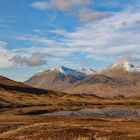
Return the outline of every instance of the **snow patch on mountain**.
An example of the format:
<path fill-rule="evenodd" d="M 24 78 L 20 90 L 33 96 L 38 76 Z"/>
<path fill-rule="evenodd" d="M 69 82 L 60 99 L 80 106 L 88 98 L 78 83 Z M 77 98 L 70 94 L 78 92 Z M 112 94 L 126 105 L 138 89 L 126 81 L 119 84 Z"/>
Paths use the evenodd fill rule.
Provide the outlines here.
<path fill-rule="evenodd" d="M 107 70 L 121 70 L 119 69 L 123 70 L 122 69 L 129 72 L 140 72 L 140 66 L 133 64 L 127 61 L 121 61 L 113 65 L 106 69 L 102 70 L 98 70 L 96 71 L 90 68 L 85 68 L 73 69 L 62 66 L 57 68 L 52 68 L 48 70 L 39 71 L 36 75 L 37 76 L 42 75 L 42 74 L 47 72 L 56 71 L 62 76 L 69 75 L 74 77 L 80 80 L 81 79 L 82 79 L 89 75 L 98 74 L 103 72 Z"/>
<path fill-rule="evenodd" d="M 63 66 L 59 68 L 59 72 L 63 75 L 69 75 L 74 77 L 78 79 L 82 79 L 85 78 L 86 75 L 84 73 L 77 71 L 73 69 L 67 68 Z"/>
<path fill-rule="evenodd" d="M 83 73 L 86 75 L 96 74 L 94 73 L 98 72 L 94 70 L 89 68 L 79 68 L 81 69 L 76 69 L 76 71 Z"/>
<path fill-rule="evenodd" d="M 62 76 L 67 75 L 68 75 L 72 76 L 78 79 L 82 79 L 86 77 L 88 75 L 93 74 L 97 71 L 95 71 L 91 69 L 82 68 L 80 69 L 73 69 L 62 66 L 58 68 L 55 68 L 51 69 L 51 71 L 56 70 L 58 71 L 56 72 L 59 72 Z"/>
<path fill-rule="evenodd" d="M 133 64 L 127 61 L 121 61 L 111 66 L 111 69 L 123 69 L 129 72 L 140 72 L 140 66 Z"/>

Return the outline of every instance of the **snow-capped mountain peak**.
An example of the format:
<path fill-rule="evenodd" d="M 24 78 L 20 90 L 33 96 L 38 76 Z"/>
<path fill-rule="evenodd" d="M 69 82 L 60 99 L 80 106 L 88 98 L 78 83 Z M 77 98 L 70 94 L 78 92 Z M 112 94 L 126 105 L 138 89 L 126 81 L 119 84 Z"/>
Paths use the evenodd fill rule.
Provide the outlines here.
<path fill-rule="evenodd" d="M 81 69 L 76 69 L 76 71 L 83 73 L 86 75 L 89 75 L 97 73 L 96 72 L 96 71 L 90 68 L 79 68 Z"/>
<path fill-rule="evenodd" d="M 129 67 L 130 63 L 127 61 L 120 61 L 117 63 L 112 65 L 111 68 L 123 68 L 127 69 Z"/>
<path fill-rule="evenodd" d="M 83 79 L 86 75 L 84 73 L 77 71 L 74 69 L 69 68 L 62 66 L 58 69 L 60 73 L 60 74 L 65 75 L 69 75 L 74 77 L 78 79 Z"/>
<path fill-rule="evenodd" d="M 52 68 L 51 71 L 56 70 L 58 70 L 56 71 L 60 73 L 59 74 L 63 75 L 61 76 L 68 75 L 72 76 L 78 79 L 82 79 L 86 77 L 88 75 L 93 74 L 96 72 L 94 70 L 90 69 L 83 68 L 79 69 L 73 69 L 62 66 L 58 68 Z"/>
<path fill-rule="evenodd" d="M 123 60 L 124 61 L 121 61 L 111 66 L 111 69 L 123 69 L 130 72 L 139 72 L 140 70 L 140 66 L 133 64 L 127 61 Z"/>

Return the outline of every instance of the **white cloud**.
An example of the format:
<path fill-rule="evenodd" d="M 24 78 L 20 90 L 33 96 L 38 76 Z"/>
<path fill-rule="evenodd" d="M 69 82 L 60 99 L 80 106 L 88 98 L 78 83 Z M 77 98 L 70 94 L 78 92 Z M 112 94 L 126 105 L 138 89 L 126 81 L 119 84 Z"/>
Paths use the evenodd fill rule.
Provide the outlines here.
<path fill-rule="evenodd" d="M 31 7 L 41 10 L 45 10 L 48 9 L 49 6 L 47 2 L 43 1 L 38 1 L 33 3 L 32 2 Z"/>
<path fill-rule="evenodd" d="M 99 12 L 94 12 L 87 10 L 80 10 L 80 11 L 78 15 L 80 19 L 81 22 L 87 22 L 95 20 L 98 20 L 110 17 L 111 16 L 113 15 L 111 13 Z"/>
<path fill-rule="evenodd" d="M 52 38 L 53 39 L 49 39 L 45 37 L 41 37 L 27 36 L 20 37 L 17 39 L 28 41 L 39 43 L 43 45 L 43 47 L 39 48 L 38 47 L 30 48 L 32 50 L 41 52 L 45 52 L 56 56 L 56 58 L 51 58 L 57 60 L 55 59 L 66 61 L 65 57 L 77 52 L 83 53 L 86 57 L 87 59 L 92 58 L 98 61 L 112 61 L 120 59 L 135 60 L 140 60 L 140 26 L 140 11 L 138 10 L 132 9 L 128 9 L 126 10 L 118 13 L 114 13 L 113 15 L 108 18 L 105 18 L 101 20 L 95 20 L 97 21 L 87 23 L 76 28 L 75 31 L 71 32 L 63 30 L 58 29 L 56 30 L 51 30 L 50 32 L 62 37 L 56 39 Z M 91 15 L 96 18 L 96 14 L 94 15 L 95 14 Z"/>
<path fill-rule="evenodd" d="M 51 0 L 50 3 L 51 6 L 62 11 L 66 11 L 71 9 L 75 6 L 85 6 L 90 4 L 92 2 L 89 0 Z"/>
<path fill-rule="evenodd" d="M 97 21 L 93 23 L 89 23 L 84 26 L 78 28 L 73 32 L 68 33 L 65 35 L 65 39 L 68 44 L 66 44 L 72 48 L 76 48 L 90 56 L 92 55 L 95 59 L 100 57 L 104 57 L 105 62 L 106 60 L 111 58 L 112 60 L 120 58 L 120 54 L 123 58 L 124 55 L 134 55 L 132 56 L 139 54 L 140 56 L 140 25 L 139 21 L 140 21 L 139 11 L 125 11 L 121 13 L 117 13 L 112 16 L 112 17 L 99 21 Z"/>
<path fill-rule="evenodd" d="M 9 61 L 11 61 L 16 64 L 22 66 L 39 66 L 46 65 L 47 64 L 47 60 L 45 58 L 47 54 L 38 52 L 34 53 L 32 53 L 30 57 L 22 56 L 21 56 L 17 54 Z"/>
<path fill-rule="evenodd" d="M 7 43 L 2 41 L 0 41 L 0 68 L 4 68 L 12 66 L 12 62 L 9 61 L 9 59 L 15 54 L 9 51 L 8 50 L 7 48 L 6 50 Z"/>
<path fill-rule="evenodd" d="M 31 4 L 32 7 L 40 10 L 48 10 L 49 8 L 53 8 L 63 12 L 64 11 L 69 14 L 73 16 L 77 16 L 80 20 L 82 22 L 88 22 L 93 20 L 97 20 L 109 17 L 112 15 L 111 13 L 99 12 L 90 11 L 90 6 L 93 2 L 90 0 L 51 0 L 47 2 L 45 1 L 38 1 Z"/>
<path fill-rule="evenodd" d="M 63 37 L 56 40 L 57 39 L 49 39 L 41 37 L 21 37 L 19 38 L 27 41 L 31 41 L 46 45 L 40 50 L 57 56 L 55 57 L 63 58 L 76 52 L 80 52 L 84 53 L 88 57 L 93 58 L 98 61 L 112 61 L 117 59 L 132 58 L 132 57 L 138 60 L 139 59 L 138 55 L 140 55 L 140 15 L 139 17 L 140 12 L 138 11 L 128 10 L 130 11 L 124 11 L 120 13 L 117 13 L 108 18 L 94 22 L 91 22 L 86 24 L 79 27 L 74 31 L 73 32 L 69 32 L 64 30 L 59 30 L 49 31 L 51 32 L 58 35 Z M 41 48 L 36 48 L 39 50 Z"/>
<path fill-rule="evenodd" d="M 0 41 L 0 47 L 3 48 L 7 46 L 7 43 L 3 41 Z"/>
<path fill-rule="evenodd" d="M 45 47 L 61 47 L 67 45 L 62 41 L 64 40 L 60 41 L 61 40 L 58 41 L 54 39 L 50 39 L 45 37 L 36 36 L 28 35 L 24 35 L 26 36 L 21 36 L 15 37 L 15 39 L 24 41 L 28 42 L 26 41 L 30 42 L 37 43 L 47 46 Z"/>
<path fill-rule="evenodd" d="M 62 11 L 66 11 L 71 9 L 76 6 L 82 6 L 89 5 L 91 3 L 90 0 L 50 0 L 49 2 L 43 1 L 37 1 L 31 4 L 32 7 L 40 10 L 45 10 L 49 8 L 55 8 Z"/>

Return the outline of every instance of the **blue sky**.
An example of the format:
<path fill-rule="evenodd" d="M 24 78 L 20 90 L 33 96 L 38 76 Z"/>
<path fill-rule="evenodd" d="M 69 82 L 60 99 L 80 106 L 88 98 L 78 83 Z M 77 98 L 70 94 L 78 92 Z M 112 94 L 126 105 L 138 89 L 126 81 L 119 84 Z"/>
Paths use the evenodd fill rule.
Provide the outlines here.
<path fill-rule="evenodd" d="M 135 62 L 139 64 L 140 56 L 140 4 L 139 0 L 69 0 L 1 0 L 0 3 L 0 74 L 16 80 L 23 81 L 27 79 L 35 73 L 43 69 L 47 69 L 53 67 L 57 67 L 62 65 L 75 68 L 80 67 L 89 67 L 95 69 L 103 68 L 115 62 L 123 59 Z"/>

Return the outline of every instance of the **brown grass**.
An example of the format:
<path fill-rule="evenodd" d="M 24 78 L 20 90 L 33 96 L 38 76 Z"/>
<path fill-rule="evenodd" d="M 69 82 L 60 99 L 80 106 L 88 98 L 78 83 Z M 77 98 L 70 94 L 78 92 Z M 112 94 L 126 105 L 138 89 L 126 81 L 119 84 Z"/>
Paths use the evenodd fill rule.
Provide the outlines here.
<path fill-rule="evenodd" d="M 77 110 L 87 108 L 96 108 L 113 107 L 117 107 L 124 108 L 122 107 L 140 108 L 140 98 L 135 97 L 127 98 L 120 97 L 112 98 L 103 98 L 97 97 L 93 95 L 84 95 L 86 94 L 79 95 L 60 93 L 48 91 L 46 94 L 29 94 L 30 91 L 26 92 L 23 92 L 15 90 L 7 90 L 3 88 L 0 88 L 0 140 L 140 140 L 140 120 L 115 119 L 111 118 L 89 117 L 76 117 L 54 116 L 48 116 L 43 113 L 66 110 Z M 9 86 L 15 85 L 21 87 L 20 83 L 14 83 L 16 82 L 9 83 L 6 80 L 5 82 Z"/>
<path fill-rule="evenodd" d="M 1 115 L 0 118 L 0 139 L 19 140 L 17 139 L 24 140 L 56 140 L 119 140 L 127 140 L 125 139 L 132 140 L 136 140 L 140 139 L 140 133 L 139 135 L 140 127 L 140 121 L 138 120 L 133 120 L 133 121 L 117 119 L 106 118 L 86 117 L 71 117 L 49 116 L 28 116 L 8 115 L 10 116 Z"/>

